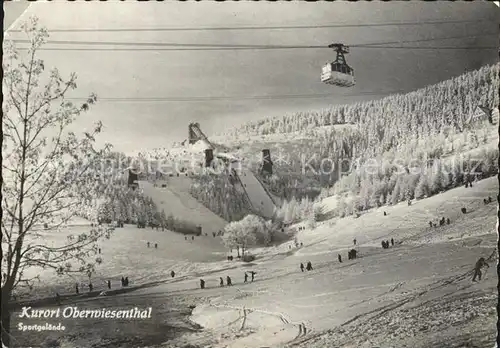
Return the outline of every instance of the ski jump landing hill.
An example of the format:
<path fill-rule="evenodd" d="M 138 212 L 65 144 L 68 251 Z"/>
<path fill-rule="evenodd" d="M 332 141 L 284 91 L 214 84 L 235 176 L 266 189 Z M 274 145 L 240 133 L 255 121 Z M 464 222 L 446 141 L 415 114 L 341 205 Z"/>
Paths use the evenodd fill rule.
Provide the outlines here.
<path fill-rule="evenodd" d="M 192 178 L 195 174 L 187 171 L 178 175 L 173 171 L 173 175 L 164 175 L 162 179 L 156 181 L 156 186 L 152 180 L 138 182 L 141 190 L 146 196 L 151 197 L 160 210 L 163 209 L 167 215 L 171 214 L 177 219 L 201 226 L 203 233 L 213 234 L 223 229 L 227 222 L 219 216 L 214 213 L 193 197 L 190 193 Z M 214 157 L 235 169 L 236 184 L 240 187 L 245 194 L 254 213 L 270 220 L 274 215 L 277 202 L 266 189 L 257 177 L 248 169 L 242 168 L 241 161 L 228 153 L 214 151 Z M 181 161 L 186 162 L 186 168 L 192 167 L 193 163 L 197 166 L 203 166 L 205 162 L 205 150 L 210 149 L 214 150 L 215 146 L 210 143 L 197 124 L 191 124 L 189 128 L 189 144 L 169 150 L 169 155 L 177 164 Z"/>
<path fill-rule="evenodd" d="M 254 174 L 251 170 L 244 168 L 238 159 L 230 155 L 224 153 L 220 153 L 213 156 L 227 162 L 229 162 L 231 167 L 235 169 L 233 174 L 237 180 L 237 183 L 246 195 L 247 199 L 250 204 L 252 209 L 256 214 L 270 220 L 274 216 L 275 210 L 278 204 L 259 179 Z"/>
<path fill-rule="evenodd" d="M 139 185 L 145 195 L 151 198 L 160 210 L 164 210 L 167 216 L 171 214 L 175 218 L 197 226 L 202 226 L 202 232 L 210 235 L 214 232 L 216 233 L 224 228 L 227 223 L 226 221 L 211 211 L 189 194 L 190 178 L 176 177 L 170 180 L 158 181 L 156 186 L 152 183 L 148 181 L 140 181 Z"/>

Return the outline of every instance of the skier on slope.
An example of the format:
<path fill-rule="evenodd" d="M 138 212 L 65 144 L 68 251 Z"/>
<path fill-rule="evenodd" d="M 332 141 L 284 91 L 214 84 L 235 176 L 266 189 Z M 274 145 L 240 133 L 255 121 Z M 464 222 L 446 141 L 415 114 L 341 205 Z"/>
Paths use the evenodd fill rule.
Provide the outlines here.
<path fill-rule="evenodd" d="M 485 265 L 488 269 L 489 267 L 489 265 L 488 265 L 483 257 L 481 257 L 476 263 L 474 269 L 474 274 L 472 280 L 472 281 L 476 281 L 476 277 L 477 279 L 478 277 L 480 282 L 482 276 L 481 267 L 482 269 Z"/>

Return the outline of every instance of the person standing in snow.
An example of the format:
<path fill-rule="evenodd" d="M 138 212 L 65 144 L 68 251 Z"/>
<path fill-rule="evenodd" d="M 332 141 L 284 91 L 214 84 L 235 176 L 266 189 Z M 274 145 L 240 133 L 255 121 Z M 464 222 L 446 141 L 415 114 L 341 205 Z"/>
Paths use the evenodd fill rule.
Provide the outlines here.
<path fill-rule="evenodd" d="M 306 268 L 308 272 L 309 271 L 313 270 L 312 265 L 313 264 L 309 261 L 308 260 Z"/>
<path fill-rule="evenodd" d="M 222 277 L 220 277 L 220 287 L 223 287 L 224 285 L 224 281 Z"/>
<path fill-rule="evenodd" d="M 353 260 L 357 258 L 357 251 L 355 249 L 351 249 L 350 252 L 351 256 L 351 260 L 352 258 Z"/>
<path fill-rule="evenodd" d="M 304 272 L 304 268 L 305 268 L 303 263 L 300 263 L 300 268 L 302 272 Z"/>
<path fill-rule="evenodd" d="M 338 254 L 338 259 L 339 263 L 342 263 L 342 258 L 340 254 Z"/>
<path fill-rule="evenodd" d="M 482 269 L 485 265 L 488 269 L 489 267 L 489 265 L 488 265 L 483 257 L 481 257 L 476 263 L 474 269 L 474 274 L 472 280 L 472 281 L 476 281 L 476 278 L 480 279 L 478 280 L 480 281 L 482 276 L 481 267 Z"/>
<path fill-rule="evenodd" d="M 393 247 L 395 243 L 393 238 L 391 238 L 390 242 L 391 240 L 391 244 Z"/>
<path fill-rule="evenodd" d="M 244 282 L 245 284 L 248 280 L 248 275 L 245 271 L 244 276 Z"/>

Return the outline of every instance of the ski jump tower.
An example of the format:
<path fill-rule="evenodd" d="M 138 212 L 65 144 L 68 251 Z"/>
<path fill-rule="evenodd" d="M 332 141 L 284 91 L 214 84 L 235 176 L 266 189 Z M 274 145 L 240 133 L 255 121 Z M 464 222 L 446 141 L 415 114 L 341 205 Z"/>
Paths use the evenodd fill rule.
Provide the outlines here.
<path fill-rule="evenodd" d="M 198 141 L 201 140 L 205 141 L 213 150 L 214 147 L 203 132 L 201 130 L 199 123 L 190 123 L 188 127 L 188 140 L 189 144 L 194 144 Z"/>

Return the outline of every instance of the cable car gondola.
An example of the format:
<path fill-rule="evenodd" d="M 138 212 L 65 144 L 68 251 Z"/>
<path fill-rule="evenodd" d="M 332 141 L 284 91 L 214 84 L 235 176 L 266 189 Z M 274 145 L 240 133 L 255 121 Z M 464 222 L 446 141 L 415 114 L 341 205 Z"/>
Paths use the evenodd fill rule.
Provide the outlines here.
<path fill-rule="evenodd" d="M 334 62 L 328 63 L 322 68 L 321 81 L 328 84 L 335 85 L 341 87 L 351 87 L 355 85 L 354 72 L 352 68 L 347 64 L 344 54 L 349 54 L 349 47 L 339 43 L 335 43 L 328 46 L 336 51 L 336 58 Z"/>

